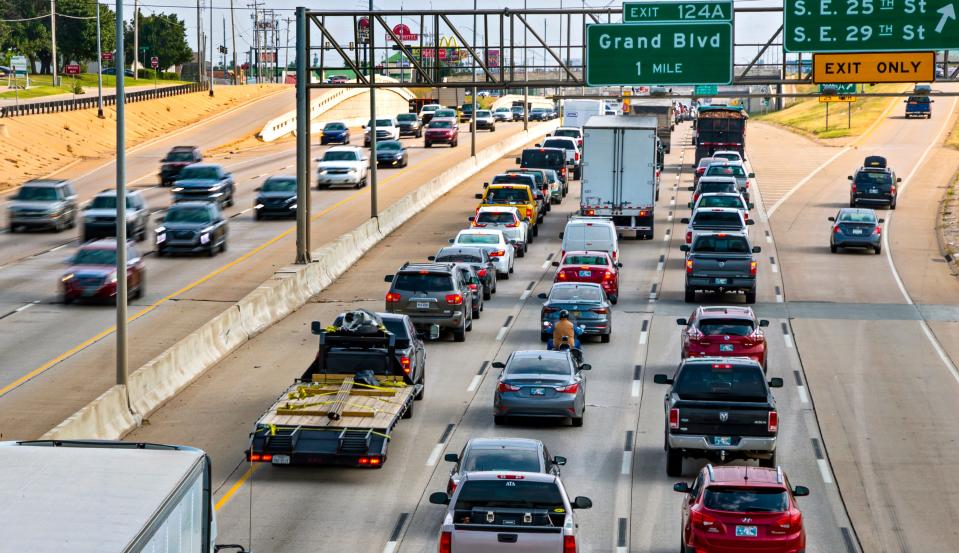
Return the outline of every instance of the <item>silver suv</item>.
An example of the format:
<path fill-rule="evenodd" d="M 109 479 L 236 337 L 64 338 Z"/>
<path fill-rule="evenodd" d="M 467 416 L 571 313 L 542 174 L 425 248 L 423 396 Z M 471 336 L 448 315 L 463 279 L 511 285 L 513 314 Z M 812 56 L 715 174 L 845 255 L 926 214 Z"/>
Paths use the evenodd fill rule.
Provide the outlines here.
<path fill-rule="evenodd" d="M 22 228 L 51 228 L 58 232 L 66 228 L 76 227 L 77 209 L 77 194 L 69 182 L 62 180 L 38 180 L 29 181 L 23 184 L 10 203 L 8 209 L 8 216 L 10 232 L 16 232 Z"/>
<path fill-rule="evenodd" d="M 386 275 L 385 281 L 392 283 L 385 299 L 387 312 L 408 315 L 417 328 L 427 328 L 433 324 L 452 330 L 454 342 L 465 342 L 466 331 L 472 330 L 473 317 L 472 312 L 472 293 L 467 283 L 461 279 L 454 263 L 411 263 L 407 262 L 394 274 Z"/>
<path fill-rule="evenodd" d="M 104 237 L 116 237 L 117 200 L 116 189 L 107 189 L 95 196 L 93 200 L 83 208 L 83 242 Z M 132 190 L 126 192 L 126 205 L 127 235 L 129 239 L 139 242 L 144 240 L 147 235 L 147 227 L 150 213 L 145 201 L 139 191 Z"/>

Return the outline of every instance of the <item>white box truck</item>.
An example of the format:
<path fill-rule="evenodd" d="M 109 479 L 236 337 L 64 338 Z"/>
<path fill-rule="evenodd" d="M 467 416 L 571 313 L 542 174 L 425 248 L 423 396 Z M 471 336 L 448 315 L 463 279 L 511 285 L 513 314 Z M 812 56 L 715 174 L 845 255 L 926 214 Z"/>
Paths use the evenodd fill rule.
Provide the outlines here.
<path fill-rule="evenodd" d="M 572 99 L 563 101 L 562 126 L 575 127 L 583 127 L 591 117 L 605 114 L 605 106 L 604 101 L 600 100 L 578 99 Z"/>
<path fill-rule="evenodd" d="M 584 136 L 581 203 L 580 214 L 588 216 L 610 217 L 621 235 L 632 233 L 638 238 L 652 239 L 654 231 L 654 207 L 658 198 L 659 172 L 657 168 L 657 120 L 653 117 L 621 116 L 594 116 L 584 125 Z"/>
<path fill-rule="evenodd" d="M 21 442 L 0 442 L 0 499 L 3 534 L 0 544 L 1 552 L 48 553 L 67 551 L 74 553 L 212 553 L 219 550 L 246 551 L 243 547 L 235 545 L 215 546 L 216 530 L 211 490 L 210 460 L 204 452 L 195 448 L 130 442 L 41 440 Z"/>

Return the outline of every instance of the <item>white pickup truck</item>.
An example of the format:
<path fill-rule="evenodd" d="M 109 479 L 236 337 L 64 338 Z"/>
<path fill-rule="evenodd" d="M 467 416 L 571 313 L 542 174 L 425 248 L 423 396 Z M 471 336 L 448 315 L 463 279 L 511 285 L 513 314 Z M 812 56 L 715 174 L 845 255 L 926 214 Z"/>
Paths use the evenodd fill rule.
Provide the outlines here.
<path fill-rule="evenodd" d="M 430 495 L 430 503 L 449 506 L 440 534 L 439 553 L 486 553 L 490 552 L 539 553 L 578 552 L 577 534 L 578 528 L 572 512 L 576 509 L 589 509 L 593 504 L 588 497 L 576 497 L 571 502 L 559 477 L 551 474 L 509 471 L 505 472 L 474 472 L 464 474 L 452 497 L 445 492 L 437 492 Z"/>

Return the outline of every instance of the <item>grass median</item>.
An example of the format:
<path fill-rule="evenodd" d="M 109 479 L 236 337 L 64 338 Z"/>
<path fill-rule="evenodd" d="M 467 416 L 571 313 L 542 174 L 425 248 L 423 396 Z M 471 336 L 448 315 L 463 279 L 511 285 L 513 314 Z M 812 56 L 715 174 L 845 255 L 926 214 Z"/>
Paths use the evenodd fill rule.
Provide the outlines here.
<path fill-rule="evenodd" d="M 73 92 L 74 76 L 70 75 L 60 75 L 60 86 L 53 86 L 51 75 L 30 75 L 30 88 L 17 91 L 9 90 L 0 94 L 0 99 L 29 99 L 61 94 L 69 94 Z M 75 76 L 76 84 L 82 87 L 97 87 L 97 74 L 84 73 Z M 125 86 L 129 87 L 140 86 L 154 86 L 154 79 L 136 79 L 128 76 L 125 80 Z M 102 87 L 112 89 L 116 87 L 116 77 L 112 75 L 103 75 Z M 187 81 L 159 79 L 156 82 L 157 86 L 171 86 L 189 83 Z M 24 83 L 25 79 L 20 79 L 20 84 Z"/>

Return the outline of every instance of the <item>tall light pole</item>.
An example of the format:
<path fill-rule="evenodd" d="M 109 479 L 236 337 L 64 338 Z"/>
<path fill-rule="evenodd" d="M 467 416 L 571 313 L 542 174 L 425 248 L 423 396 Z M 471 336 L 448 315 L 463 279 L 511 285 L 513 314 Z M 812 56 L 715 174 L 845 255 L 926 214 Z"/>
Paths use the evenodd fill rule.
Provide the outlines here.
<path fill-rule="evenodd" d="M 239 69 L 237 65 L 236 35 L 235 30 L 234 5 L 234 0 L 230 0 L 231 29 L 232 39 L 233 65 L 233 84 L 237 86 L 238 82 Z"/>
<path fill-rule="evenodd" d="M 376 218 L 378 215 L 377 198 L 377 139 L 376 132 L 377 128 L 376 121 L 375 76 L 375 27 L 373 15 L 373 0 L 369 0 L 369 28 L 368 33 L 369 39 L 369 63 L 367 67 L 370 85 L 370 112 L 371 116 L 370 127 L 370 155 L 369 159 L 370 169 L 371 199 L 371 218 Z"/>
<path fill-rule="evenodd" d="M 116 384 L 124 386 L 124 394 L 129 408 L 129 391 L 126 386 L 128 377 L 127 356 L 127 260 L 126 192 L 125 137 L 124 41 L 123 0 L 116 0 L 116 65 L 119 69 L 116 75 L 116 204 L 117 208 L 116 225 L 117 246 L 116 269 Z"/>
<path fill-rule="evenodd" d="M 476 137 L 477 131 L 476 122 L 477 100 L 477 87 L 473 86 L 471 92 L 472 111 L 471 116 L 471 156 L 476 157 Z M 474 0 L 474 10 L 472 36 L 472 48 L 474 52 L 478 52 L 477 39 L 477 33 L 476 29 L 477 23 L 476 13 L 477 7 L 477 0 Z M 476 60 L 475 55 L 471 69 L 471 78 L 475 83 L 476 77 Z"/>
<path fill-rule="evenodd" d="M 210 48 L 211 64 L 209 94 L 210 98 L 214 96 L 214 85 L 215 75 L 214 68 L 215 62 L 214 46 L 213 15 L 212 2 L 210 8 L 209 21 Z M 205 55 L 204 57 L 204 64 L 205 62 Z"/>
<path fill-rule="evenodd" d="M 51 35 L 52 67 L 52 86 L 58 86 L 58 69 L 57 58 L 56 35 L 56 0 L 50 0 L 51 12 L 50 16 L 51 24 Z"/>
<path fill-rule="evenodd" d="M 96 33 L 97 49 L 98 105 L 98 118 L 104 118 L 103 112 L 102 85 L 102 57 L 101 38 L 100 5 L 98 0 L 95 7 L 96 11 Z"/>
<path fill-rule="evenodd" d="M 134 0 L 134 14 L 133 18 L 134 26 L 133 41 L 134 39 L 133 50 L 134 62 L 132 66 L 134 73 L 134 79 L 138 78 L 138 70 L 136 66 L 138 62 L 139 44 L 139 6 L 138 8 L 139 0 Z"/>
<path fill-rule="evenodd" d="M 197 0 L 196 9 L 196 16 L 197 22 L 196 21 L 197 34 L 197 50 L 196 54 L 197 64 L 197 83 L 202 82 L 203 70 L 202 43 L 201 20 L 201 0 Z"/>

